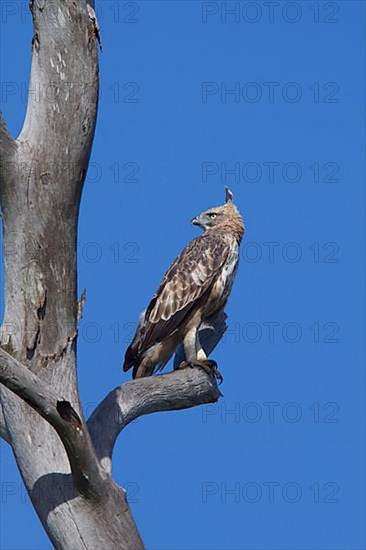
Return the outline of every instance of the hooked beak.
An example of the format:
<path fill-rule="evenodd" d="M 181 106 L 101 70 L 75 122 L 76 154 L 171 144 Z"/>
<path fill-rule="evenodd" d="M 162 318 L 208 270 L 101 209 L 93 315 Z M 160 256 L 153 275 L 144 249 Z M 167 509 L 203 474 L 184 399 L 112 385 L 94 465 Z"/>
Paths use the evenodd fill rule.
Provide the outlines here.
<path fill-rule="evenodd" d="M 191 220 L 191 224 L 194 225 L 200 226 L 200 223 L 199 216 L 196 217 Z"/>

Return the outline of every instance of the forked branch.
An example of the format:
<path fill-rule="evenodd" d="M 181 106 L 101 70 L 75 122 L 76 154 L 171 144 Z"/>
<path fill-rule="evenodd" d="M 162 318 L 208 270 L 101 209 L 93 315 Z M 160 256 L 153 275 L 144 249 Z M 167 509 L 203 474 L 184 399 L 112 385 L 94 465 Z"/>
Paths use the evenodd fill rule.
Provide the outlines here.
<path fill-rule="evenodd" d="M 84 421 L 73 408 L 70 402 L 55 394 L 51 388 L 47 385 L 36 375 L 11 356 L 4 350 L 0 348 L 0 383 L 16 394 L 36 411 L 53 426 L 61 439 L 68 457 L 76 487 L 85 497 L 98 499 L 103 493 L 103 487 L 104 481 L 87 428 Z"/>

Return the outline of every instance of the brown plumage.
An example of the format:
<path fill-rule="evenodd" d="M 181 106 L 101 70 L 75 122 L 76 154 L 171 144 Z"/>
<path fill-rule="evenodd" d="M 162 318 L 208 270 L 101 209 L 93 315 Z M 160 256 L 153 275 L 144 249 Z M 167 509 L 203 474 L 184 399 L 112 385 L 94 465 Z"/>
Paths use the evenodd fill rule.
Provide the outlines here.
<path fill-rule="evenodd" d="M 243 221 L 232 200 L 232 193 L 226 189 L 226 203 L 222 206 L 210 209 L 193 219 L 192 223 L 204 229 L 204 233 L 189 243 L 168 269 L 158 289 L 147 308 L 142 314 L 132 343 L 125 352 L 124 372 L 133 367 L 133 379 L 150 375 L 164 367 L 171 357 L 179 344 L 183 343 L 186 360 L 183 366 L 217 367 L 213 361 L 208 361 L 199 341 L 198 330 L 203 323 L 208 324 L 224 309 L 236 274 L 239 256 L 239 247 L 244 231 Z"/>

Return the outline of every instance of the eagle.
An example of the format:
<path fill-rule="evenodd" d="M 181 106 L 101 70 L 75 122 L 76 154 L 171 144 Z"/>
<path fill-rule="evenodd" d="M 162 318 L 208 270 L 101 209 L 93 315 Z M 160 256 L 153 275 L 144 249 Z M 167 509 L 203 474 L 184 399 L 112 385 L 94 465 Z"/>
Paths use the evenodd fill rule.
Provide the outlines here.
<path fill-rule="evenodd" d="M 233 203 L 233 193 L 226 188 L 226 201 L 224 205 L 212 208 L 192 219 L 191 223 L 205 230 L 202 234 L 190 242 L 173 262 L 165 274 L 160 285 L 145 311 L 141 314 L 133 340 L 126 351 L 123 368 L 124 372 L 133 367 L 132 375 L 133 379 L 149 376 L 163 369 L 178 347 L 183 344 L 185 360 L 180 363 L 179 368 L 192 367 L 200 367 L 212 374 L 222 383 L 222 378 L 215 361 L 208 359 L 199 339 L 199 329 L 203 326 L 209 326 L 222 314 L 230 294 L 238 266 L 239 256 L 239 248 L 244 232 L 243 220 L 237 208 Z"/>

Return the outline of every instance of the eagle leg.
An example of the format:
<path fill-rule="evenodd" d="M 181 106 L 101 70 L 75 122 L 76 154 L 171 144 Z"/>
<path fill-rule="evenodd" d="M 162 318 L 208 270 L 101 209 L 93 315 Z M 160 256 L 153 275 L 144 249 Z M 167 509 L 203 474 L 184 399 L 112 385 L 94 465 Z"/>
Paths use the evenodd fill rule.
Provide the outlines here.
<path fill-rule="evenodd" d="M 184 337 L 183 343 L 186 360 L 180 363 L 179 368 L 184 368 L 188 366 L 193 367 L 201 367 L 209 374 L 214 376 L 219 382 L 221 384 L 223 380 L 221 373 L 218 370 L 216 362 L 208 359 L 203 348 L 200 343 L 198 335 L 198 329 L 201 320 L 200 319 L 194 319 L 191 327 L 187 332 Z"/>

